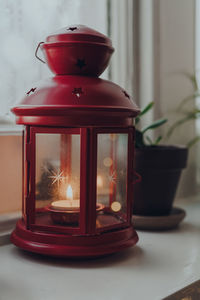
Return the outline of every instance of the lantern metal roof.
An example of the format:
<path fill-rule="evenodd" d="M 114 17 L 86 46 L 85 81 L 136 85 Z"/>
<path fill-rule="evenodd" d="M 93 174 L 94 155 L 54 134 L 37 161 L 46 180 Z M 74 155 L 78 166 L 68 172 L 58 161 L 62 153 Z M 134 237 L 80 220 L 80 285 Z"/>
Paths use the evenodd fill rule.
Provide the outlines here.
<path fill-rule="evenodd" d="M 139 110 L 126 91 L 117 85 L 109 81 L 97 78 L 107 66 L 113 51 L 111 40 L 102 34 L 94 30 L 82 25 L 74 25 L 62 29 L 48 36 L 45 42 L 40 43 L 46 62 L 50 68 L 57 76 L 40 82 L 37 86 L 33 86 L 27 93 L 25 97 L 18 106 L 14 107 L 12 111 L 17 117 L 16 123 L 20 124 L 32 125 L 63 126 L 110 126 L 123 126 L 132 125 L 132 118 L 138 114 Z"/>
<path fill-rule="evenodd" d="M 51 34 L 46 38 L 46 42 L 50 43 L 55 42 L 80 42 L 87 43 L 85 42 L 103 44 L 106 46 L 110 47 L 111 50 L 114 51 L 111 40 L 106 36 L 99 32 L 84 25 L 70 25 L 72 26 L 62 28 Z"/>
<path fill-rule="evenodd" d="M 131 98 L 124 90 L 114 83 L 98 78 L 64 75 L 66 76 L 55 76 L 54 78 L 48 79 L 40 83 L 38 87 L 33 87 L 19 105 L 11 110 L 17 115 L 17 124 L 54 125 L 66 125 L 95 124 L 109 123 L 115 121 L 119 124 L 125 119 L 135 117 L 138 113 L 138 109 L 131 99 Z M 97 117 L 101 118 L 98 121 Z"/>

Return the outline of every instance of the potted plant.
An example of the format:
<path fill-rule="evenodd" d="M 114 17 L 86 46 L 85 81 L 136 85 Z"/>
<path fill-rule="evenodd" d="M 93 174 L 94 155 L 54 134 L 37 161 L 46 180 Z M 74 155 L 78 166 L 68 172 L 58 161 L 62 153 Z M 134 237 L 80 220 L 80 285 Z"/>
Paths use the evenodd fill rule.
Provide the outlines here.
<path fill-rule="evenodd" d="M 200 116 L 200 108 L 199 104 L 197 107 L 196 103 L 199 102 L 200 98 L 200 89 L 199 87 L 197 78 L 195 74 L 191 74 L 186 72 L 182 72 L 182 76 L 183 74 L 189 80 L 192 85 L 193 89 L 192 93 L 188 95 L 182 100 L 177 109 L 177 112 L 182 116 L 172 124 L 167 133 L 167 137 L 171 136 L 174 132 L 176 128 L 187 122 L 194 121 L 194 120 L 199 118 Z M 200 136 L 196 134 L 196 136 L 187 142 L 187 147 L 189 148 L 194 145 L 194 144 L 200 140 Z M 194 101 L 194 105 L 192 105 L 192 109 L 190 103 L 192 101 Z"/>
<path fill-rule="evenodd" d="M 140 174 L 142 178 L 141 182 L 135 185 L 134 192 L 133 214 L 141 216 L 166 216 L 170 215 L 182 169 L 186 167 L 188 152 L 187 146 L 167 145 L 161 145 L 159 144 L 163 137 L 159 136 L 153 142 L 147 134 L 149 131 L 159 127 L 166 123 L 168 119 L 160 119 L 154 122 L 150 125 L 142 129 L 137 129 L 142 116 L 148 112 L 152 108 L 154 103 L 150 102 L 142 111 L 136 120 L 136 133 L 135 156 L 135 171 Z"/>

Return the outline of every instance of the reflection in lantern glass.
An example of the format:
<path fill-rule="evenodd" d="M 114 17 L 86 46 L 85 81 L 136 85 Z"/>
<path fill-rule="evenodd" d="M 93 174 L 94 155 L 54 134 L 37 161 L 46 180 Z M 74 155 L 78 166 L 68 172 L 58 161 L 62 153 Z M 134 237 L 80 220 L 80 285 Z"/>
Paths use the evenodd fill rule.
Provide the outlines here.
<path fill-rule="evenodd" d="M 117 135 L 115 134 L 110 134 L 110 138 L 113 142 L 114 141 L 117 139 Z"/>
<path fill-rule="evenodd" d="M 101 175 L 97 175 L 97 187 L 100 187 L 98 188 L 103 187 L 103 180 Z"/>
<path fill-rule="evenodd" d="M 73 199 L 73 191 L 71 185 L 68 185 L 67 189 L 66 190 L 66 197 L 67 199 L 72 201 Z"/>
<path fill-rule="evenodd" d="M 122 223 L 127 221 L 127 165 L 128 143 L 128 133 L 114 133 L 116 134 L 99 133 L 97 140 L 97 192 L 97 203 L 100 203 L 104 205 L 104 208 L 101 212 L 97 213 L 96 219 L 98 228 L 105 227 Z"/>
<path fill-rule="evenodd" d="M 113 160 L 109 157 L 106 157 L 106 159 L 105 157 L 103 161 L 104 165 L 104 166 L 109 167 L 113 164 Z"/>
<path fill-rule="evenodd" d="M 116 201 L 112 203 L 111 206 L 112 211 L 116 212 L 120 211 L 122 206 L 121 205 L 119 202 Z"/>
<path fill-rule="evenodd" d="M 52 134 L 44 133 L 38 133 L 36 136 L 36 202 L 36 214 L 35 223 L 38 225 L 48 225 L 53 226 L 57 224 L 66 225 L 73 224 L 69 226 L 78 227 L 79 225 L 80 197 L 80 134 L 64 134 L 56 133 Z"/>

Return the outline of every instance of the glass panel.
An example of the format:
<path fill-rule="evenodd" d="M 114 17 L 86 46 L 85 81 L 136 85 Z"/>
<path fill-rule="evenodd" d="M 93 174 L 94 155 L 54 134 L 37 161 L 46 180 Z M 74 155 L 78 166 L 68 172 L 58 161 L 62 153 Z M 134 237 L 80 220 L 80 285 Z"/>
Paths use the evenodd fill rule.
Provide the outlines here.
<path fill-rule="evenodd" d="M 97 228 L 114 225 L 127 221 L 127 168 L 128 146 L 128 134 L 98 134 L 97 157 L 97 217 L 96 224 Z"/>
<path fill-rule="evenodd" d="M 66 134 L 48 134 L 36 134 L 36 224 L 51 225 L 57 225 L 73 227 L 79 227 L 80 201 L 80 135 Z"/>

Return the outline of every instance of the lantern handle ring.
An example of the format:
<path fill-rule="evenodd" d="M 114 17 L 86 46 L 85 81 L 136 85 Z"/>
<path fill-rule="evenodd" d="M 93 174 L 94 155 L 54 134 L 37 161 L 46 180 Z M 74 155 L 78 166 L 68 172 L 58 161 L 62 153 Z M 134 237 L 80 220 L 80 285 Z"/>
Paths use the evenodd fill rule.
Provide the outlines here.
<path fill-rule="evenodd" d="M 45 43 L 44 42 L 40 42 L 37 47 L 35 51 L 35 57 L 43 63 L 47 63 L 45 61 L 38 56 L 38 54 L 37 54 L 41 44 Z"/>
<path fill-rule="evenodd" d="M 134 172 L 134 178 L 132 182 L 134 184 L 138 183 L 142 181 L 142 178 L 140 174 L 138 174 L 135 170 Z"/>

